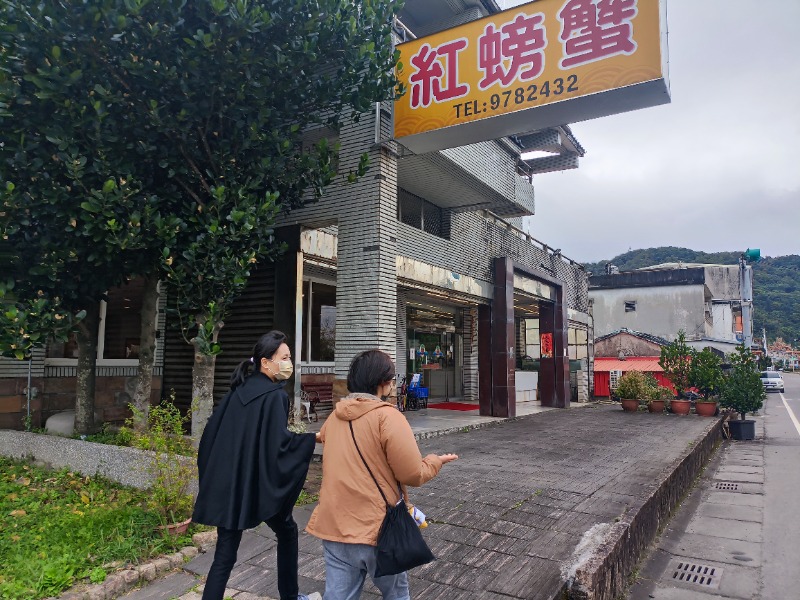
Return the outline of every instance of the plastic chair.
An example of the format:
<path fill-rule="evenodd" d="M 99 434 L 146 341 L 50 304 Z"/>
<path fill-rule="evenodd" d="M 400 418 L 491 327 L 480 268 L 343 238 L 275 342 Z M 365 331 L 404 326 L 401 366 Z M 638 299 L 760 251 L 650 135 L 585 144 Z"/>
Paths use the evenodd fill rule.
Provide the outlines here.
<path fill-rule="evenodd" d="M 421 408 L 427 408 L 429 392 L 428 388 L 420 386 L 421 374 L 414 374 L 408 386 L 407 393 L 408 402 L 411 410 L 417 410 Z"/>
<path fill-rule="evenodd" d="M 318 415 L 314 406 L 320 402 L 319 392 L 315 391 L 306 391 L 301 389 L 300 396 L 302 406 L 305 408 L 307 417 L 310 424 L 312 413 L 315 421 L 318 421 Z"/>

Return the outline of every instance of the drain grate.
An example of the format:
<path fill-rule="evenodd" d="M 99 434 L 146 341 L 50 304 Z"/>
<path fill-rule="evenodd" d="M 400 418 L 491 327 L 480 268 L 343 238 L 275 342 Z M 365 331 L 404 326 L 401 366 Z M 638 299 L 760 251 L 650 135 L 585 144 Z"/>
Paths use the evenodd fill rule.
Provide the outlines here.
<path fill-rule="evenodd" d="M 706 588 L 718 588 L 723 569 L 707 565 L 680 561 L 677 565 L 673 573 L 673 580 L 696 585 Z"/>
<path fill-rule="evenodd" d="M 720 490 L 733 491 L 738 491 L 738 483 L 722 482 L 718 482 L 715 487 Z"/>

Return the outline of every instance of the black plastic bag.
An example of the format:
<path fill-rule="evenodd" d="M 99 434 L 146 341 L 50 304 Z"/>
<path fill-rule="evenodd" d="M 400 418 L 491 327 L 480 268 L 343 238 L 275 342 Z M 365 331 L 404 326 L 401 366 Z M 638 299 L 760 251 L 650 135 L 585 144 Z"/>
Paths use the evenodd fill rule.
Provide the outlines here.
<path fill-rule="evenodd" d="M 379 531 L 377 543 L 377 556 L 376 577 L 399 574 L 415 567 L 423 565 L 435 560 L 434 556 L 425 541 L 416 522 L 409 512 L 406 503 L 401 499 L 399 503 L 393 507 L 387 507 L 386 515 Z"/>

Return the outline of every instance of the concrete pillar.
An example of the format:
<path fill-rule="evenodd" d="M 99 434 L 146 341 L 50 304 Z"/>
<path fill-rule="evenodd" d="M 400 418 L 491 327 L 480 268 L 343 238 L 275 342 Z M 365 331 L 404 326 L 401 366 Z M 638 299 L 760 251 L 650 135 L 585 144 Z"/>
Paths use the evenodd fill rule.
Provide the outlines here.
<path fill-rule="evenodd" d="M 397 344 L 397 287 L 396 266 L 397 244 L 397 171 L 396 158 L 378 146 L 369 152 L 370 168 L 367 174 L 349 188 L 349 207 L 339 214 L 338 227 L 337 294 L 335 379 L 333 390 L 334 401 L 347 394 L 346 379 L 351 360 L 358 352 L 376 347 L 386 352 L 395 360 Z"/>
<path fill-rule="evenodd" d="M 569 359 L 567 355 L 567 325 L 568 321 L 567 308 L 564 302 L 564 288 L 558 286 L 555 303 L 544 302 L 540 303 L 540 334 L 551 334 L 553 341 L 553 358 L 542 358 L 540 362 L 539 387 L 542 406 L 564 408 L 569 406 L 570 398 Z"/>
<path fill-rule="evenodd" d="M 478 344 L 478 311 L 477 307 L 471 307 L 463 310 L 463 327 L 461 332 L 462 336 L 463 350 L 463 373 L 462 380 L 464 400 L 475 401 L 480 397 L 478 383 L 479 379 Z"/>
<path fill-rule="evenodd" d="M 478 378 L 479 400 L 479 415 L 484 416 L 492 416 L 492 399 L 493 395 L 492 380 L 492 355 L 491 351 L 492 309 L 490 305 L 479 305 L 478 310 L 478 356 L 479 374 Z"/>
<path fill-rule="evenodd" d="M 492 416 L 505 417 L 516 417 L 515 371 L 516 367 L 515 349 L 513 264 L 510 258 L 500 257 L 493 260 L 494 272 L 494 297 L 492 305 L 491 332 L 492 396 Z"/>
<path fill-rule="evenodd" d="M 407 344 L 407 308 L 406 293 L 398 290 L 397 297 L 397 318 L 396 341 L 396 372 L 400 375 L 405 375 L 407 370 L 408 351 Z"/>

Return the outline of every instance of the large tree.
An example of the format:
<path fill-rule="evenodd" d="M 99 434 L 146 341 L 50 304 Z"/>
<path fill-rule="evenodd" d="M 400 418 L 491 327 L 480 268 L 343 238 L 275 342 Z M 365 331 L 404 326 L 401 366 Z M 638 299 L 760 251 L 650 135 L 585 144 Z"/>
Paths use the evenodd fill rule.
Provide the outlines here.
<path fill-rule="evenodd" d="M 324 141 L 335 136 L 343 118 L 356 118 L 374 103 L 392 97 L 395 84 L 391 24 L 399 3 L 392 0 L 301 0 L 290 2 L 234 0 L 98 0 L 39 2 L 0 0 L 0 125 L 3 163 L 17 167 L 0 166 L 0 185 L 11 182 L 30 196 L 52 197 L 53 203 L 80 207 L 78 236 L 63 222 L 68 248 L 90 239 L 108 256 L 115 246 L 123 251 L 105 258 L 124 261 L 119 273 L 165 277 L 186 337 L 196 350 L 193 377 L 194 435 L 198 437 L 214 402 L 211 395 L 218 334 L 234 295 L 242 290 L 252 266 L 275 255 L 272 230 L 276 215 L 317 197 L 334 180 L 337 146 Z M 43 181 L 17 176 L 18 148 L 36 143 L 41 169 L 57 170 L 45 157 L 51 152 L 63 165 L 83 161 L 82 171 L 69 179 L 82 185 L 59 183 L 54 193 Z M 364 160 L 348 175 L 357 176 L 367 168 Z"/>

